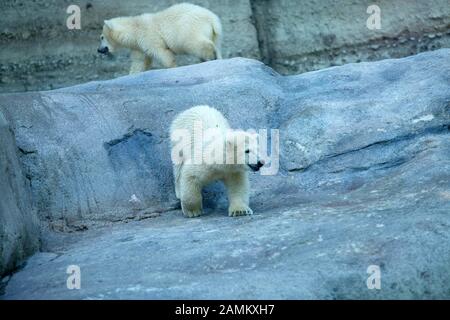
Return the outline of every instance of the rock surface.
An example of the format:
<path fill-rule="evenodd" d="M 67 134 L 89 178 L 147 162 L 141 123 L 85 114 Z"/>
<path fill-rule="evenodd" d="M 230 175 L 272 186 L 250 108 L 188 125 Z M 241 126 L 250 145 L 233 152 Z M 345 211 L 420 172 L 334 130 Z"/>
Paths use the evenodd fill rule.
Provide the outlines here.
<path fill-rule="evenodd" d="M 362 193 L 344 198 L 334 199 L 310 198 L 299 206 L 264 210 L 250 217 L 230 218 L 220 213 L 212 212 L 199 219 L 185 219 L 179 211 L 167 213 L 155 218 L 127 224 L 121 224 L 99 230 L 89 230 L 82 234 L 48 239 L 53 245 L 30 258 L 26 267 L 13 276 L 6 287 L 4 299 L 411 299 L 441 299 L 450 297 L 449 244 L 449 194 L 441 194 L 438 187 L 418 194 L 406 191 L 393 194 L 371 193 L 369 198 Z M 79 265 L 81 274 L 81 290 L 67 290 L 67 268 L 71 265 Z M 370 265 L 379 266 L 381 274 L 381 289 L 368 289 L 366 282 L 369 276 L 367 270 Z"/>
<path fill-rule="evenodd" d="M 8 272 L 12 271 L 20 265 L 27 256 L 35 252 L 39 247 L 39 225 L 36 213 L 32 208 L 30 190 L 19 162 L 18 151 L 12 130 L 4 115 L 0 111 L 0 277 Z"/>
<path fill-rule="evenodd" d="M 67 224 L 88 220 L 121 220 L 139 215 L 143 211 L 167 211 L 178 207 L 173 188 L 168 133 L 168 128 L 175 115 L 193 105 L 208 104 L 222 111 L 234 128 L 280 129 L 280 169 L 277 175 L 264 177 L 252 175 L 252 182 L 259 186 L 252 189 L 253 206 L 259 210 L 281 198 L 297 201 L 300 189 L 302 195 L 321 193 L 325 195 L 343 194 L 365 188 L 370 183 L 376 183 L 419 158 L 438 147 L 440 153 L 448 136 L 449 114 L 449 50 L 440 50 L 400 60 L 387 60 L 377 63 L 352 64 L 297 76 L 281 77 L 259 62 L 245 59 L 212 62 L 168 70 L 154 71 L 104 82 L 95 82 L 53 91 L 2 95 L 0 109 L 11 119 L 26 175 L 30 180 L 34 203 L 41 218 L 54 222 L 60 220 Z M 225 198 L 217 185 L 205 196 L 206 206 L 225 206 Z M 417 161 L 428 166 L 427 170 L 444 170 L 440 167 Z M 421 173 L 415 180 L 432 178 Z"/>
<path fill-rule="evenodd" d="M 272 0 L 268 1 L 252 0 L 252 4 L 261 53 L 264 62 L 279 72 L 285 74 L 294 74 L 352 62 L 371 61 L 389 58 L 398 58 L 440 48 L 450 47 L 450 7 L 447 1 L 436 0 L 428 2 L 401 0 L 395 1 L 383 0 L 375 2 L 359 1 L 336 2 L 332 0 L 310 0 L 306 1 L 286 0 Z M 370 5 L 377 5 L 380 11 L 380 29 L 371 29 L 367 27 L 367 21 L 370 16 L 367 12 Z"/>
<path fill-rule="evenodd" d="M 45 234 L 43 252 L 37 254 L 8 282 L 4 299 L 35 298 L 320 298 L 450 298 L 449 246 L 450 212 L 450 50 L 444 49 L 403 59 L 346 65 L 295 76 L 281 77 L 259 62 L 243 59 L 217 61 L 181 68 L 146 73 L 105 82 L 97 82 L 49 92 L 2 95 L 0 106 L 14 125 L 18 146 L 24 151 L 22 157 L 40 216 L 67 231 L 78 230 L 81 222 L 90 229 L 84 232 Z M 206 215 L 198 219 L 183 219 L 174 198 L 167 137 L 170 122 L 177 113 L 193 105 L 210 104 L 221 110 L 236 128 L 280 128 L 280 172 L 274 176 L 252 175 L 251 203 L 256 215 L 234 219 L 226 216 L 226 200 L 217 184 L 205 192 Z M 74 264 L 81 266 L 82 290 L 68 290 L 66 268 Z M 369 265 L 378 265 L 381 271 L 381 290 L 369 290 L 366 285 Z M 93 220 L 141 220 L 97 228 L 89 228 Z"/>
<path fill-rule="evenodd" d="M 381 29 L 370 30 L 365 23 L 369 16 L 366 9 L 374 3 L 364 1 L 348 1 L 341 3 L 331 0 L 310 0 L 306 1 L 290 0 L 190 0 L 217 13 L 222 20 L 224 32 L 223 51 L 225 58 L 240 57 L 261 59 L 277 71 L 284 74 L 294 74 L 352 62 L 371 61 L 389 58 L 397 58 L 450 46 L 450 7 L 447 0 L 418 1 L 404 0 L 380 0 L 375 2 L 380 7 Z M 108 79 L 127 74 L 129 69 L 129 53 L 121 52 L 113 60 L 99 55 L 96 51 L 103 21 L 112 17 L 132 15 L 161 10 L 180 0 L 124 0 L 82 0 L 75 2 L 81 9 L 81 30 L 69 30 L 66 25 L 69 15 L 66 11 L 71 2 L 56 0 L 16 0 L 0 2 L 0 10 L 3 14 L 0 25 L 0 92 L 43 90 L 58 88 L 94 80 Z M 177 60 L 180 65 L 199 61 L 195 59 L 181 56 Z"/>

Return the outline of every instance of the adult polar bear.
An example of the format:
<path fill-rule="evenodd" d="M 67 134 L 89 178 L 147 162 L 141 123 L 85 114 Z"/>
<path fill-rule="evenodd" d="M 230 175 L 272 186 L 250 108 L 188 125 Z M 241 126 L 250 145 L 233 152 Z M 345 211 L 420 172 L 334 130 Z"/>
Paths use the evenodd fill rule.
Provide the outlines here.
<path fill-rule="evenodd" d="M 228 210 L 229 216 L 235 216 L 253 214 L 253 210 L 249 206 L 249 191 L 248 170 L 257 171 L 265 164 L 264 160 L 259 159 L 258 153 L 257 134 L 238 130 L 231 130 L 228 122 L 219 111 L 208 106 L 203 105 L 190 108 L 179 114 L 172 123 L 170 130 L 170 135 L 172 146 L 172 158 L 174 173 L 176 195 L 181 201 L 182 211 L 186 217 L 196 217 L 202 214 L 202 188 L 211 182 L 219 180 L 223 181 L 228 191 L 229 206 Z M 200 149 L 200 155 L 194 154 Z"/>
<path fill-rule="evenodd" d="M 112 53 L 118 48 L 126 48 L 131 50 L 131 63 L 130 74 L 144 71 L 150 69 L 153 59 L 157 60 L 165 68 L 176 67 L 175 54 L 186 54 L 193 55 L 203 60 L 222 59 L 221 46 L 222 28 L 220 20 L 213 12 L 199 6 L 187 3 L 179 3 L 159 12 L 130 17 L 119 17 L 104 21 L 103 31 L 100 37 L 101 43 L 97 51 L 104 54 Z"/>

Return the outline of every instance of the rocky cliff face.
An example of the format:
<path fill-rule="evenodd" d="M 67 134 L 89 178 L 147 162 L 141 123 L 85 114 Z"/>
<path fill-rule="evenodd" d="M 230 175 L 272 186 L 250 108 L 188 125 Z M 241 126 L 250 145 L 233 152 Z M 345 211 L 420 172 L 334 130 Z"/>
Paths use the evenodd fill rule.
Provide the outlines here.
<path fill-rule="evenodd" d="M 35 252 L 39 247 L 39 225 L 35 210 L 32 208 L 30 192 L 28 182 L 23 174 L 18 157 L 18 151 L 11 128 L 4 115 L 0 111 L 0 276 L 17 268 L 24 260 L 29 255 Z"/>
<path fill-rule="evenodd" d="M 139 215 L 142 210 L 167 211 L 178 206 L 173 189 L 168 133 L 170 124 L 176 114 L 194 105 L 208 104 L 222 111 L 234 128 L 280 129 L 280 153 L 279 174 L 266 177 L 253 176 L 254 187 L 252 197 L 255 206 L 262 209 L 280 197 L 297 199 L 298 193 L 305 195 L 320 192 L 325 196 L 357 192 L 371 183 L 385 183 L 384 176 L 392 180 L 392 174 L 415 163 L 421 167 L 425 162 L 416 160 L 429 153 L 442 152 L 448 138 L 449 112 L 449 49 L 400 60 L 387 60 L 376 63 L 352 64 L 297 76 L 282 77 L 258 61 L 243 59 L 224 60 L 168 70 L 154 71 L 104 82 L 95 82 L 53 91 L 2 95 L 0 109 L 12 120 L 26 175 L 30 179 L 33 198 L 41 218 L 51 221 L 62 220 L 68 223 L 85 220 L 118 220 Z M 212 206 L 226 202 L 217 186 L 204 198 Z M 418 178 L 430 179 L 422 173 L 410 176 L 416 189 Z M 426 170 L 443 170 L 433 165 Z"/>
<path fill-rule="evenodd" d="M 260 59 L 282 74 L 294 74 L 345 63 L 403 57 L 421 52 L 450 46 L 450 7 L 447 0 L 419 1 L 402 0 L 394 1 L 384 0 L 376 2 L 381 11 L 381 30 L 369 30 L 365 24 L 369 15 L 366 11 L 371 2 L 361 1 L 341 3 L 331 0 L 247 0 L 243 1 L 221 0 L 193 0 L 192 2 L 206 7 L 217 13 L 222 19 L 225 37 L 223 42 L 224 58 L 243 57 Z M 160 10 L 179 1 L 135 0 L 124 1 L 118 0 L 109 1 L 91 0 L 78 1 L 81 11 L 81 30 L 68 30 L 66 26 L 67 8 L 72 1 L 49 0 L 29 1 L 12 0 L 0 2 L 0 10 L 3 14 L 0 23 L 0 92 L 52 89 L 98 79 L 109 79 L 129 73 L 129 61 L 126 53 L 118 54 L 113 60 L 97 55 L 98 40 L 103 20 L 117 16 L 132 15 Z M 178 63 L 183 64 L 199 62 L 193 58 L 180 57 Z"/>
<path fill-rule="evenodd" d="M 108 81 L 101 81 L 53 91 L 1 95 L 0 108 L 13 127 L 25 174 L 30 181 L 33 206 L 52 229 L 60 231 L 86 230 L 69 234 L 44 232 L 43 251 L 30 259 L 26 267 L 10 279 L 5 298 L 375 298 L 448 298 L 450 282 L 448 240 L 450 221 L 450 50 L 443 49 L 402 59 L 345 65 L 295 76 L 281 76 L 259 62 L 242 58 L 210 62 L 168 70 L 152 71 Z M 206 214 L 198 219 L 182 218 L 173 190 L 168 134 L 169 125 L 176 114 L 196 104 L 210 104 L 223 112 L 234 128 L 280 129 L 280 165 L 278 174 L 269 176 L 251 175 L 251 203 L 255 216 L 235 219 L 226 216 L 226 201 L 221 185 L 212 185 L 204 191 Z M 80 265 L 83 276 L 83 290 L 66 290 L 66 267 L 72 264 Z M 377 265 L 382 273 L 382 290 L 369 290 L 366 285 L 367 267 Z M 104 229 L 90 228 L 100 221 L 134 221 Z"/>

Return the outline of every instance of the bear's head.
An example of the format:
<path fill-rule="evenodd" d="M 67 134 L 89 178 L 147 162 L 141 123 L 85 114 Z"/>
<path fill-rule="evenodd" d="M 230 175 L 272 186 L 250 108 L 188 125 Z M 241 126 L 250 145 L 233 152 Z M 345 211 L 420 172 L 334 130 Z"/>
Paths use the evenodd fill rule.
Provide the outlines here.
<path fill-rule="evenodd" d="M 118 27 L 119 21 L 116 21 L 116 19 L 112 19 L 110 20 L 105 20 L 101 36 L 100 37 L 100 45 L 96 52 L 103 54 L 111 54 L 115 51 L 119 44 L 118 39 Z"/>
<path fill-rule="evenodd" d="M 248 168 L 255 172 L 261 170 L 259 169 L 265 165 L 265 161 L 259 152 L 258 143 L 258 134 L 253 132 L 248 132 L 240 130 L 234 130 L 227 133 L 226 140 L 226 150 L 228 159 L 233 158 L 235 164 L 240 165 L 244 168 Z"/>

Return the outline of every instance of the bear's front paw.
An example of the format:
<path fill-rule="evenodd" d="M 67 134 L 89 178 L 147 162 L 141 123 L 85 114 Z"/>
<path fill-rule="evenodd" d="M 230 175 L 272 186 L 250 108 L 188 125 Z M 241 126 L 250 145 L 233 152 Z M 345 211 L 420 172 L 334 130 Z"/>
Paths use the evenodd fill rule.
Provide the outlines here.
<path fill-rule="evenodd" d="M 233 217 L 247 215 L 252 215 L 253 213 L 252 209 L 251 209 L 247 206 L 231 206 L 229 209 L 229 216 Z"/>
<path fill-rule="evenodd" d="M 189 218 L 194 218 L 200 216 L 202 214 L 202 210 L 200 209 L 198 210 L 183 210 L 184 217 L 185 216 Z"/>

